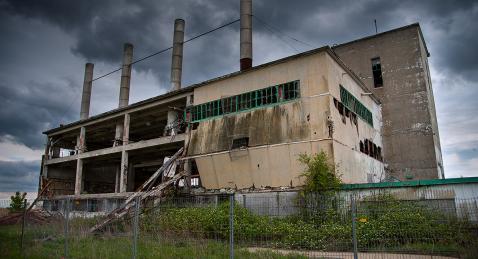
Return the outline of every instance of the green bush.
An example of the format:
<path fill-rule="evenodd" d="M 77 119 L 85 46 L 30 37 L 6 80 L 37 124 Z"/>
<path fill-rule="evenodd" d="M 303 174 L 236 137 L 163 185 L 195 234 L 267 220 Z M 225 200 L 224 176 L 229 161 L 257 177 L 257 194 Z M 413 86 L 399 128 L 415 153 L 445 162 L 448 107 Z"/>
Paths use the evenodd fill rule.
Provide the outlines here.
<path fill-rule="evenodd" d="M 26 194 L 24 191 L 21 195 L 20 192 L 16 192 L 15 195 L 10 197 L 11 200 L 9 208 L 8 208 L 10 212 L 19 212 L 24 210 L 25 209 L 25 205 L 24 201 L 26 196 Z"/>
<path fill-rule="evenodd" d="M 416 204 L 397 201 L 390 197 L 379 197 L 378 200 L 361 202 L 359 208 L 357 227 L 357 233 L 359 247 L 370 249 L 376 248 L 417 247 L 421 245 L 431 244 L 444 247 L 459 247 L 473 239 L 468 232 L 464 231 L 463 222 L 446 220 L 441 214 Z M 255 215 L 238 204 L 234 205 L 234 231 L 235 239 L 239 244 L 248 245 L 254 245 L 259 243 L 263 246 L 292 249 L 307 249 L 337 251 L 344 250 L 350 250 L 352 246 L 352 227 L 350 215 L 341 215 L 338 210 L 327 209 L 325 220 L 318 221 L 311 217 L 296 216 L 281 218 L 272 218 L 268 216 Z M 216 207 L 202 207 L 160 208 L 159 213 L 150 213 L 141 220 L 143 233 L 151 233 L 159 230 L 163 234 L 169 233 L 175 236 L 218 239 L 229 239 L 229 203 L 225 202 Z"/>

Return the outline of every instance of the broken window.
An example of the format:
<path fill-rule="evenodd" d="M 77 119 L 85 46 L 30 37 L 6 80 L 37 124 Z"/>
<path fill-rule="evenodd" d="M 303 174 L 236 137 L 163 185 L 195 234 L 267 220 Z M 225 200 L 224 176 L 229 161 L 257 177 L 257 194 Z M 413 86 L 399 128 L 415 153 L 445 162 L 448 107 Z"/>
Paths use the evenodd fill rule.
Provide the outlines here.
<path fill-rule="evenodd" d="M 266 88 L 216 100 L 203 104 L 188 107 L 185 113 L 185 118 L 191 118 L 191 122 L 197 122 L 206 119 L 226 114 L 249 110 L 258 107 L 279 103 L 282 101 L 287 101 L 299 98 L 300 94 L 300 85 L 298 80 L 279 85 L 271 86 Z"/>
<path fill-rule="evenodd" d="M 232 145 L 231 149 L 239 149 L 248 147 L 249 137 L 241 137 L 243 138 L 239 138 L 233 139 Z"/>
<path fill-rule="evenodd" d="M 372 69 L 374 82 L 374 86 L 375 88 L 382 87 L 383 85 L 382 73 L 381 66 L 381 62 L 379 57 L 378 57 L 371 60 L 372 64 Z"/>
<path fill-rule="evenodd" d="M 345 106 L 373 127 L 373 120 L 372 113 L 357 99 L 348 91 L 341 85 L 340 86 L 340 95 L 341 101 L 343 104 Z"/>
<path fill-rule="evenodd" d="M 283 99 L 284 100 L 291 100 L 296 99 L 299 95 L 298 81 L 293 81 L 295 82 L 289 82 L 282 85 L 281 84 L 279 89 L 281 94 L 280 95 Z"/>
<path fill-rule="evenodd" d="M 359 142 L 360 151 L 363 152 L 364 152 L 364 145 L 362 141 Z"/>

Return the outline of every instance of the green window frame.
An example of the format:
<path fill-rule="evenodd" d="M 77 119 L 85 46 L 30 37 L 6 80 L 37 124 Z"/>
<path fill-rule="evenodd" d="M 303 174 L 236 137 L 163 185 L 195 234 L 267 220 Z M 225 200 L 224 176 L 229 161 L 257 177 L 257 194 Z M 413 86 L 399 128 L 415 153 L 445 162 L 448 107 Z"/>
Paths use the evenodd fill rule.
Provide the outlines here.
<path fill-rule="evenodd" d="M 188 107 L 184 114 L 184 118 L 189 118 L 192 122 L 196 122 L 215 117 L 238 112 L 246 111 L 257 108 L 273 105 L 275 105 L 300 98 L 300 81 L 296 80 L 282 84 L 268 87 L 216 100 L 206 103 Z"/>
<path fill-rule="evenodd" d="M 369 124 L 373 127 L 373 118 L 372 114 L 369 109 L 368 109 L 354 96 L 341 85 L 340 86 L 340 98 L 342 103 L 349 109 L 353 112 L 357 114 L 358 116 Z"/>

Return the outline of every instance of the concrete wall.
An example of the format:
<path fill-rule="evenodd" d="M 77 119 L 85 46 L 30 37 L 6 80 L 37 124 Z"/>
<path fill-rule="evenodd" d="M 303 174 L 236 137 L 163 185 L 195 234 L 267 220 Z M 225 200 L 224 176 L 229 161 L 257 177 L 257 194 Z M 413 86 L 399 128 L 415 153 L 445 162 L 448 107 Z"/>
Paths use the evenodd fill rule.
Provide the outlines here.
<path fill-rule="evenodd" d="M 414 179 L 431 179 L 441 177 L 442 173 L 441 151 L 434 104 L 425 48 L 417 24 L 408 27 L 338 46 L 333 49 L 347 65 L 363 80 L 373 93 L 380 97 L 382 104 L 384 158 L 390 169 L 390 176 L 403 180 L 408 176 Z M 373 80 L 371 58 L 380 57 L 382 66 L 383 80 L 383 87 L 373 88 Z"/>
<path fill-rule="evenodd" d="M 233 188 L 296 186 L 302 185 L 304 180 L 300 176 L 304 170 L 297 160 L 300 153 L 316 153 L 323 150 L 329 154 L 331 162 L 348 164 L 341 173 L 345 182 L 367 182 L 367 171 L 379 171 L 383 167 L 380 162 L 374 162 L 370 157 L 362 156 L 354 149 L 359 137 L 375 139 L 381 144 L 379 128 L 375 129 L 361 121 L 358 125 L 362 135 L 353 137 L 357 132 L 356 128 L 340 126 L 332 137 L 327 122 L 333 106 L 333 96 L 340 99 L 339 85 L 341 84 L 352 92 L 372 111 L 379 112 L 378 105 L 368 96 L 361 96 L 360 86 L 326 52 L 320 52 L 312 55 L 290 60 L 260 69 L 242 73 L 234 77 L 212 83 L 195 89 L 194 94 L 195 105 L 246 92 L 296 80 L 300 80 L 300 99 L 270 107 L 265 107 L 200 122 L 196 130 L 192 131 L 189 155 L 195 158 L 203 186 L 208 189 Z M 249 148 L 231 151 L 232 140 L 238 137 L 249 137 Z M 342 145 L 346 143 L 346 150 L 340 147 L 334 150 L 333 145 Z M 339 117 L 333 116 L 336 125 Z M 377 122 L 381 117 L 377 115 Z"/>
<path fill-rule="evenodd" d="M 382 162 L 361 152 L 359 147 L 360 141 L 364 142 L 365 138 L 371 140 L 378 146 L 382 147 L 381 124 L 382 122 L 380 105 L 368 95 L 363 95 L 366 91 L 355 82 L 346 71 L 328 55 L 328 78 L 330 97 L 330 106 L 329 108 L 334 127 L 333 137 L 334 141 L 333 148 L 333 152 L 334 160 L 337 165 L 337 172 L 342 175 L 342 179 L 344 183 L 356 183 L 377 182 L 384 178 L 384 167 Z M 372 112 L 373 118 L 373 127 L 357 116 L 356 125 L 350 116 L 341 115 L 334 104 L 333 99 L 340 101 L 340 85 L 347 89 L 350 93 Z"/>
<path fill-rule="evenodd" d="M 338 192 L 338 197 L 343 206 L 350 206 L 350 197 L 354 196 L 357 201 L 361 201 L 368 197 L 376 196 L 386 194 L 390 194 L 398 200 L 414 202 L 421 205 L 437 210 L 446 215 L 454 216 L 474 222 L 478 222 L 478 182 L 470 183 L 448 184 L 421 186 L 407 186 L 406 181 L 402 187 L 364 188 L 359 188 L 347 190 L 342 190 Z M 235 193 L 235 200 L 241 205 L 259 215 L 282 216 L 292 215 L 300 212 L 300 208 L 298 205 L 298 191 L 272 191 L 259 193 L 255 192 L 245 193 Z"/>
<path fill-rule="evenodd" d="M 361 199 L 372 196 L 377 196 L 383 194 L 390 194 L 394 197 L 399 200 L 413 201 L 420 202 L 446 214 L 453 214 L 460 218 L 468 219 L 468 220 L 476 222 L 478 221 L 478 183 L 463 183 L 461 184 L 433 185 L 427 186 L 408 186 L 389 188 L 369 188 L 341 191 L 339 194 L 341 198 L 347 201 L 350 199 L 350 195 L 353 195 L 359 199 Z"/>

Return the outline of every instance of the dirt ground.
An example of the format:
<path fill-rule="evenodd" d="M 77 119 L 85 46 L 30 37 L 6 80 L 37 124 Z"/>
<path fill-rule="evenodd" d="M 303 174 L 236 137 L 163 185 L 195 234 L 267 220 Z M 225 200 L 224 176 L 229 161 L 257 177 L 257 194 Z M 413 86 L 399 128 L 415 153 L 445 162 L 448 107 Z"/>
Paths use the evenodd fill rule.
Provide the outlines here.
<path fill-rule="evenodd" d="M 6 208 L 0 208 L 0 217 L 1 217 L 5 216 L 9 214 L 9 210 Z"/>

